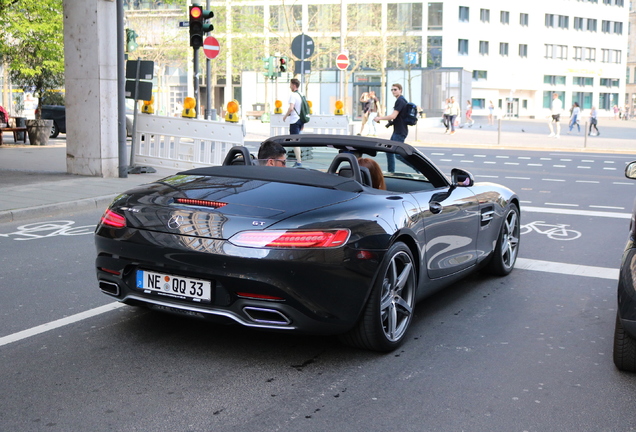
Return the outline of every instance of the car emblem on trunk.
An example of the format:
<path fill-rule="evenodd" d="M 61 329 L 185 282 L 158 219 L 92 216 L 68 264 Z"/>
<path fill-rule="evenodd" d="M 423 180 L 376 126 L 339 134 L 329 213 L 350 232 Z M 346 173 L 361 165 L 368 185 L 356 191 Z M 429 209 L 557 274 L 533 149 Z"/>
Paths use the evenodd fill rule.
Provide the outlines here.
<path fill-rule="evenodd" d="M 168 222 L 167 225 L 170 229 L 176 229 L 180 227 L 182 225 L 183 221 L 183 216 L 181 215 L 173 215 Z"/>

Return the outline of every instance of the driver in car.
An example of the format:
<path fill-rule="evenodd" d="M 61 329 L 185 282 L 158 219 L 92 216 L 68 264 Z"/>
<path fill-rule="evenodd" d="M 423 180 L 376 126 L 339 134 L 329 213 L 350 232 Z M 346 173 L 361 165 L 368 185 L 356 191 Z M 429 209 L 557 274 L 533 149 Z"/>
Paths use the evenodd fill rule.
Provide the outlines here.
<path fill-rule="evenodd" d="M 287 158 L 286 153 L 287 153 L 284 147 L 278 143 L 267 141 L 262 143 L 259 149 L 258 154 L 258 161 L 259 165 L 266 166 L 275 166 L 286 167 Z"/>

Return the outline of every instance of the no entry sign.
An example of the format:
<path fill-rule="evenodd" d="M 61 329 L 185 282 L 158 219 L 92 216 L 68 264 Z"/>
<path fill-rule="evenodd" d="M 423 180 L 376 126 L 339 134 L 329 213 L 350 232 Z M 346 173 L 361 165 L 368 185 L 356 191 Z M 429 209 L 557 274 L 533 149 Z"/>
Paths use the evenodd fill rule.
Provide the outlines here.
<path fill-rule="evenodd" d="M 203 48 L 205 56 L 210 59 L 217 57 L 220 51 L 220 46 L 218 41 L 215 37 L 209 36 L 204 39 Z"/>
<path fill-rule="evenodd" d="M 337 56 L 336 61 L 336 66 L 341 70 L 346 70 L 349 66 L 349 59 L 347 54 L 345 53 L 341 53 Z"/>

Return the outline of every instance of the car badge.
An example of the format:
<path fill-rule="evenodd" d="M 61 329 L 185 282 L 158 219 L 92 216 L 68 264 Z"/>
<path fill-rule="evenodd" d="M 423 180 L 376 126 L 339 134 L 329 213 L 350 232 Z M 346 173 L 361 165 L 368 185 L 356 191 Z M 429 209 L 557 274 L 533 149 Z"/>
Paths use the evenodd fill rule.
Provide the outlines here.
<path fill-rule="evenodd" d="M 183 221 L 183 216 L 181 215 L 173 215 L 168 222 L 167 225 L 170 229 L 176 229 L 180 227 L 182 225 Z"/>
<path fill-rule="evenodd" d="M 265 222 L 261 221 L 253 221 L 252 224 L 254 226 L 264 226 L 265 224 Z"/>

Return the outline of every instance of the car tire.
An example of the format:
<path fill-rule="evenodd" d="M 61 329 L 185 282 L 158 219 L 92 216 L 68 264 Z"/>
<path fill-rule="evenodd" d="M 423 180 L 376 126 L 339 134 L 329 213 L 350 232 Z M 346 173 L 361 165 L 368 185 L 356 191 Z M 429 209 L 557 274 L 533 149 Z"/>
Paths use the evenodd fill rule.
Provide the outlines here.
<path fill-rule="evenodd" d="M 519 210 L 517 206 L 513 204 L 507 209 L 499 234 L 496 246 L 486 267 L 486 271 L 491 274 L 499 276 L 504 276 L 509 274 L 513 269 L 517 258 L 520 238 L 520 223 Z"/>
<path fill-rule="evenodd" d="M 60 131 L 59 128 L 55 122 L 54 121 L 50 134 L 50 138 L 55 138 L 59 135 Z"/>
<path fill-rule="evenodd" d="M 381 264 L 369 298 L 359 321 L 353 329 L 340 337 L 344 343 L 364 349 L 383 352 L 393 351 L 403 343 L 413 317 L 417 282 L 416 273 L 416 266 L 411 251 L 404 243 L 398 242 L 390 247 Z"/>
<path fill-rule="evenodd" d="M 636 372 L 636 339 L 632 338 L 625 330 L 622 325 L 619 317 L 617 313 L 615 326 L 613 352 L 613 360 L 616 367 L 621 371 Z"/>

